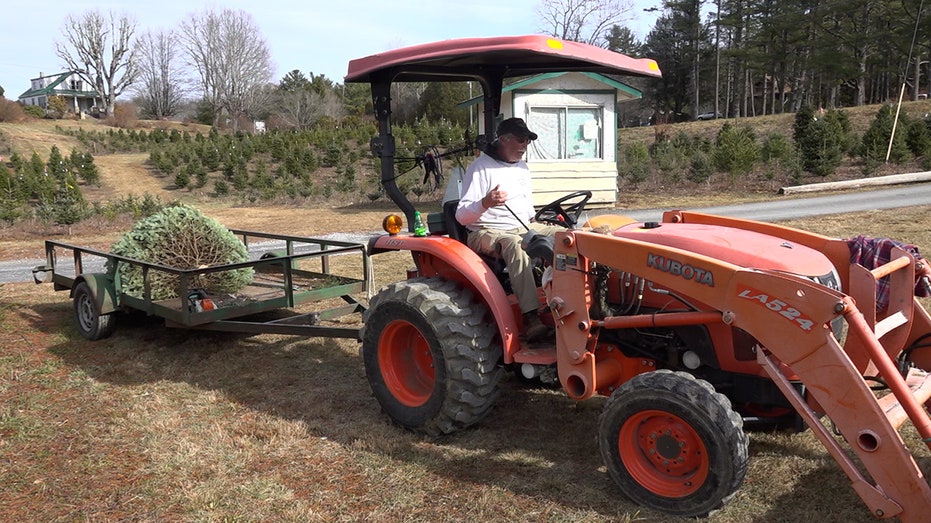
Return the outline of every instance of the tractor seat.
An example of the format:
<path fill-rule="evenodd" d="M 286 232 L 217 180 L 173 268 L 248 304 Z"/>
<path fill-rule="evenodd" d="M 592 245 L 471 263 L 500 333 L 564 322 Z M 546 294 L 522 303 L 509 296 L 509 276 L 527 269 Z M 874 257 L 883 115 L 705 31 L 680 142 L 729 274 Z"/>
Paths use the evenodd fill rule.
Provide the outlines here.
<path fill-rule="evenodd" d="M 469 231 L 465 226 L 458 222 L 455 215 L 459 199 L 446 201 L 443 205 L 443 217 L 447 232 L 450 238 L 455 239 L 468 246 L 467 239 Z M 510 285 L 504 260 L 497 256 L 476 252 L 498 278 L 506 290 L 510 290 Z"/>

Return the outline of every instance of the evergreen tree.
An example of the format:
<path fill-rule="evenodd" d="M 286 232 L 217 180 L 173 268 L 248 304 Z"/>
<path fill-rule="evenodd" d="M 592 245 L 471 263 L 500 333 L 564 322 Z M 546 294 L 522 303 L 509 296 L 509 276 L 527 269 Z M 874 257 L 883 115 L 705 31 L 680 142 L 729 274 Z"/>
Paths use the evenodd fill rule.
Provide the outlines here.
<path fill-rule="evenodd" d="M 821 114 L 815 115 L 809 106 L 804 106 L 796 115 L 793 136 L 801 158 L 803 169 L 816 175 L 824 177 L 833 173 L 840 165 L 849 143 L 849 123 L 844 115 L 834 109 Z"/>
<path fill-rule="evenodd" d="M 905 134 L 901 131 L 908 128 L 908 123 L 904 121 L 900 122 L 901 126 L 892 141 L 891 150 L 889 144 L 895 116 L 893 107 L 885 103 L 879 110 L 861 140 L 858 153 L 870 165 L 877 165 L 886 161 L 887 150 L 889 154 L 889 160 L 896 164 L 901 163 L 909 158 L 910 154 Z M 900 114 L 900 119 L 904 117 Z"/>
<path fill-rule="evenodd" d="M 58 145 L 52 145 L 47 164 L 48 171 L 55 179 L 64 182 L 67 174 L 70 170 L 70 165 L 66 162 L 57 146 Z"/>

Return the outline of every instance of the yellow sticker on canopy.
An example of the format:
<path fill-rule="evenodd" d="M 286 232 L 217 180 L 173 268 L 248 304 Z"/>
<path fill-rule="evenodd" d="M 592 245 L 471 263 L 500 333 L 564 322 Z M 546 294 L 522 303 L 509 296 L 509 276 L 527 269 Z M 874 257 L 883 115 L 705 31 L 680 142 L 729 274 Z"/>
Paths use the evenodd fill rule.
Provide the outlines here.
<path fill-rule="evenodd" d="M 659 69 L 658 65 L 655 61 L 651 60 L 648 65 L 648 68 L 651 70 L 658 71 Z"/>
<path fill-rule="evenodd" d="M 551 38 L 547 40 L 547 45 L 552 48 L 557 50 L 561 50 L 563 47 L 563 43 L 559 40 L 553 39 Z"/>

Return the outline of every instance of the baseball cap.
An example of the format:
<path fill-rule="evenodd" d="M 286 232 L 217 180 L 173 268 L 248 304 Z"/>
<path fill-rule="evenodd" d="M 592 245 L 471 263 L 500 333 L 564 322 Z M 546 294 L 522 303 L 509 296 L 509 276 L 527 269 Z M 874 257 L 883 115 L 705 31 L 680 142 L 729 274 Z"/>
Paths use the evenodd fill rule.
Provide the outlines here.
<path fill-rule="evenodd" d="M 530 131 L 523 119 L 514 117 L 503 120 L 497 127 L 497 136 L 501 136 L 505 134 L 511 134 L 519 138 L 528 138 L 531 140 L 535 140 L 539 137 L 535 132 Z"/>

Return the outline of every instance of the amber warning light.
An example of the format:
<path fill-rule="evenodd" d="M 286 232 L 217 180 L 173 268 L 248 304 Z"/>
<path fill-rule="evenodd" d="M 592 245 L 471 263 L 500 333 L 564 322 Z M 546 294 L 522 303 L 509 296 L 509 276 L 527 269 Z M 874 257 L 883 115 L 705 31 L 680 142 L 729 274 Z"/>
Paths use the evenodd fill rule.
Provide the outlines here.
<path fill-rule="evenodd" d="M 404 225 L 403 220 L 400 215 L 392 214 L 385 217 L 383 221 L 382 226 L 384 231 L 391 235 L 396 235 L 402 230 Z"/>

